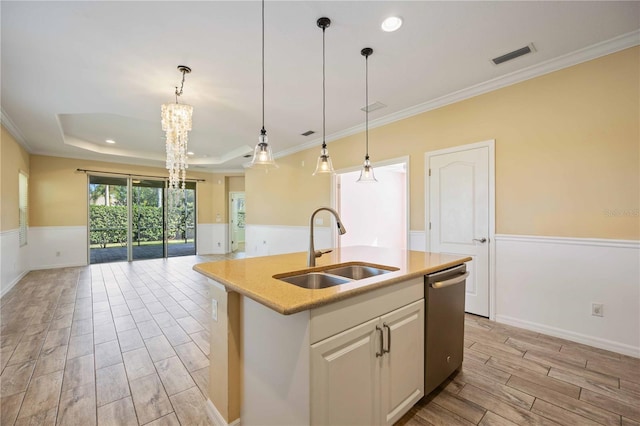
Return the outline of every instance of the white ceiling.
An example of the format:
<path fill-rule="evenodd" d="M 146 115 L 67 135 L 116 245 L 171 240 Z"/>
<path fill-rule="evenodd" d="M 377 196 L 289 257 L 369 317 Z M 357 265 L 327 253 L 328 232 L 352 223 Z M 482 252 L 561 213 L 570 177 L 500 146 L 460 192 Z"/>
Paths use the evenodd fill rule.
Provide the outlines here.
<path fill-rule="evenodd" d="M 160 121 L 160 104 L 174 100 L 173 89 L 182 79 L 176 65 L 185 64 L 194 70 L 187 76 L 181 101 L 194 106 L 193 125 L 188 148 L 197 154 L 190 160 L 191 168 L 213 171 L 240 170 L 257 139 L 261 125 L 260 1 L 138 1 L 99 1 L 38 2 L 2 0 L 1 5 L 1 102 L 3 123 L 32 153 L 160 166 L 164 163 L 164 139 Z M 280 155 L 322 142 L 322 31 L 315 25 L 318 18 L 327 15 L 333 22 L 326 32 L 326 141 L 362 129 L 364 120 L 364 60 L 359 51 L 365 46 L 375 49 L 369 60 L 370 103 L 379 101 L 388 106 L 369 114 L 373 125 L 442 103 L 568 65 L 587 50 L 593 57 L 621 47 L 610 39 L 624 40 L 623 47 L 640 43 L 640 2 L 563 2 L 297 1 L 266 1 L 266 126 L 273 151 Z M 489 59 L 516 49 L 533 42 L 536 52 L 497 67 Z M 381 19 L 392 14 L 404 17 L 404 26 L 394 34 L 380 31 Z M 299 135 L 309 129 L 318 132 L 308 137 Z M 116 139 L 116 145 L 105 144 L 105 139 Z"/>

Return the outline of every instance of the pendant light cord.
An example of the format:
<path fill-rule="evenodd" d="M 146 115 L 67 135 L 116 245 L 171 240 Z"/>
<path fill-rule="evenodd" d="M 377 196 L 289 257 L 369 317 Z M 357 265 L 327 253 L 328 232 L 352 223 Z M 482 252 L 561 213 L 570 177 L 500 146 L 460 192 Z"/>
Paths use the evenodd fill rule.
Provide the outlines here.
<path fill-rule="evenodd" d="M 322 61 L 323 65 L 322 70 L 323 76 L 322 80 L 323 102 L 323 143 L 322 148 L 325 149 L 326 147 L 325 135 L 326 133 L 325 124 L 326 120 L 326 116 L 325 85 L 325 32 L 326 28 L 324 27 L 322 28 L 323 34 L 323 49 L 322 54 L 323 58 Z"/>
<path fill-rule="evenodd" d="M 365 88 L 366 93 L 365 98 L 366 125 L 366 154 L 365 159 L 369 161 L 368 146 L 368 117 L 369 111 L 368 106 L 369 108 L 368 95 L 368 56 L 370 55 L 366 55 L 365 58 L 365 70 L 366 68 L 365 75 L 366 73 L 365 80 Z"/>
<path fill-rule="evenodd" d="M 264 35 L 265 33 L 264 29 L 265 23 L 264 25 L 265 17 L 265 9 L 264 0 L 262 0 L 262 44 L 261 48 L 262 60 L 262 125 L 261 134 L 266 134 L 266 131 L 264 127 L 265 119 L 265 100 L 264 102 L 265 96 L 265 59 L 264 61 L 265 53 L 265 39 Z"/>

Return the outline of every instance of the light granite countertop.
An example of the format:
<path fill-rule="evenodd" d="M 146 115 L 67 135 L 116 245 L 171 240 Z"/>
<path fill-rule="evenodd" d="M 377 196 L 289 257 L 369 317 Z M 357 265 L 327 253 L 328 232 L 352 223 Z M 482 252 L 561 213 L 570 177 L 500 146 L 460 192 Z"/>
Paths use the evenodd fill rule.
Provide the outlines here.
<path fill-rule="evenodd" d="M 424 252 L 364 246 L 354 246 L 335 250 L 316 259 L 316 268 L 307 268 L 307 252 L 209 262 L 195 265 L 193 269 L 223 285 L 230 291 L 234 291 L 252 299 L 285 316 L 338 301 L 369 291 L 471 261 L 470 257 Z M 273 278 L 274 275 L 291 275 L 312 271 L 321 271 L 331 265 L 350 263 L 363 262 L 373 266 L 384 266 L 398 268 L 398 270 L 380 275 L 322 289 L 307 289 Z"/>

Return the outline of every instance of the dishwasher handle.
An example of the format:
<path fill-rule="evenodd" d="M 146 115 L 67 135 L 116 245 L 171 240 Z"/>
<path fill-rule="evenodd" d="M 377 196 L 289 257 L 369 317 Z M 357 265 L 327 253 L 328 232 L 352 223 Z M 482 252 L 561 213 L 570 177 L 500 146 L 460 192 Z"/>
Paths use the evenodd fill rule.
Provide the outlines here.
<path fill-rule="evenodd" d="M 436 289 L 448 287 L 462 282 L 465 281 L 468 276 L 469 276 L 470 272 L 466 272 L 458 276 L 447 280 L 430 283 L 430 287 Z"/>

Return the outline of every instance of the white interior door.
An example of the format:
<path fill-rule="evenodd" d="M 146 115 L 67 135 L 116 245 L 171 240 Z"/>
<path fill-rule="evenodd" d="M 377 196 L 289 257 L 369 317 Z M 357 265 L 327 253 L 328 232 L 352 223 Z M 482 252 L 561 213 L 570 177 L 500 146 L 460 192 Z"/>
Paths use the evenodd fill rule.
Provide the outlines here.
<path fill-rule="evenodd" d="M 466 299 L 465 310 L 470 313 L 489 317 L 489 297 L 490 227 L 489 146 L 483 146 L 471 149 L 460 147 L 460 151 L 429 155 L 429 237 L 429 251 L 471 256 L 473 261 L 468 264 L 470 275 L 466 283 Z"/>

